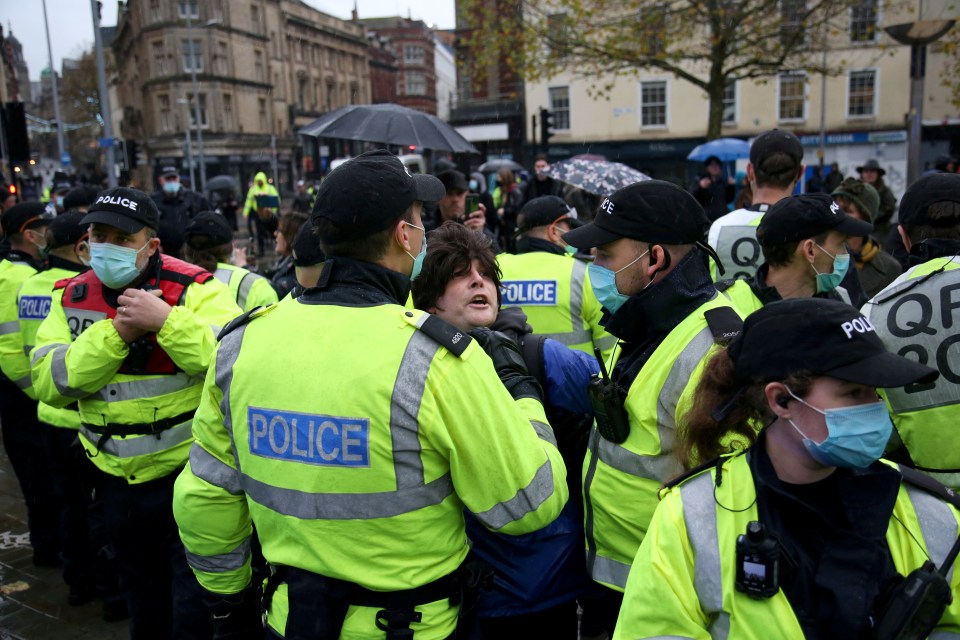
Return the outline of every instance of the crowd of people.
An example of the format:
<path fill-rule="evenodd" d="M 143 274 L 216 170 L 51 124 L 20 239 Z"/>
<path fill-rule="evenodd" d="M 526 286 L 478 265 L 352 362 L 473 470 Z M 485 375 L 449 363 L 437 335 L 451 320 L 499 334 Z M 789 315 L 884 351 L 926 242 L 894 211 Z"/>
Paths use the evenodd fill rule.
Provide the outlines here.
<path fill-rule="evenodd" d="M 960 449 L 952 433 L 960 415 L 960 176 L 946 170 L 923 175 L 890 210 L 875 160 L 817 192 L 797 194 L 805 169 L 802 145 L 793 133 L 773 128 L 754 139 L 746 169 L 749 197 L 731 212 L 736 188 L 713 157 L 689 190 L 659 179 L 627 184 L 609 194 L 593 194 L 549 178 L 547 158 L 537 157 L 528 182 L 503 169 L 489 192 L 483 175 L 441 166 L 435 175 L 412 174 L 388 151 L 369 151 L 340 165 L 316 188 L 300 184 L 288 213 L 265 175 L 258 173 L 242 207 L 254 238 L 274 237 L 279 263 L 272 281 L 246 268 L 249 250 L 234 243 L 235 223 L 164 168 L 154 195 L 128 188 L 52 191 L 51 202 L 3 203 L 0 273 L 0 413 L 5 448 L 24 493 L 35 565 L 62 567 L 71 606 L 102 599 L 105 619 L 130 618 L 131 639 L 452 638 L 960 638 L 960 576 L 953 570 L 960 543 Z"/>

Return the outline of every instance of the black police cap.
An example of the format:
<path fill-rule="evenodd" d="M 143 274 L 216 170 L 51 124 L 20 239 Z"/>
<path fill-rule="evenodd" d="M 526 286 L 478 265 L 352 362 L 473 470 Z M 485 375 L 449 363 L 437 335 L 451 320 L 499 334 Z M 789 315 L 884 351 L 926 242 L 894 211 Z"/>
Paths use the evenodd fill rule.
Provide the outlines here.
<path fill-rule="evenodd" d="M 70 190 L 64 197 L 63 208 L 67 210 L 79 208 L 87 208 L 95 201 L 99 191 L 96 187 L 85 185 L 81 185 Z"/>
<path fill-rule="evenodd" d="M 120 187 L 101 191 L 80 223 L 85 224 L 97 223 L 108 225 L 129 233 L 136 233 L 145 226 L 157 231 L 159 224 L 159 213 L 156 205 L 149 195 L 139 190 L 125 187 Z"/>
<path fill-rule="evenodd" d="M 80 224 L 84 214 L 79 211 L 74 210 L 64 212 L 50 221 L 47 232 L 50 239 L 47 246 L 51 249 L 54 249 L 65 246 L 71 246 L 87 235 L 88 229 L 86 225 Z"/>
<path fill-rule="evenodd" d="M 936 173 L 921 177 L 909 187 L 899 203 L 899 223 L 907 228 L 920 225 L 940 226 L 951 227 L 956 225 L 956 217 L 950 216 L 939 219 L 931 218 L 927 214 L 930 205 L 941 202 L 947 202 L 960 203 L 960 174 Z"/>
<path fill-rule="evenodd" d="M 292 245 L 293 262 L 295 266 L 303 267 L 316 265 L 325 261 L 326 257 L 320 246 L 319 239 L 315 233 L 313 225 L 308 222 L 301 225 L 294 238 Z"/>
<path fill-rule="evenodd" d="M 803 156 L 803 147 L 796 135 L 789 131 L 776 128 L 763 133 L 752 141 L 749 156 L 750 162 L 756 168 L 762 168 L 766 160 L 775 154 L 781 153 L 787 155 L 798 168 L 800 166 Z"/>
<path fill-rule="evenodd" d="M 815 193 L 797 195 L 782 199 L 770 207 L 763 216 L 756 232 L 757 239 L 762 246 L 771 246 L 804 240 L 832 230 L 854 237 L 866 236 L 874 230 L 872 224 L 846 214 L 840 206 L 827 194 Z"/>
<path fill-rule="evenodd" d="M 21 233 L 26 230 L 48 225 L 56 215 L 53 209 L 39 202 L 32 201 L 19 203 L 3 211 L 0 221 L 5 235 L 10 236 L 14 234 Z"/>
<path fill-rule="evenodd" d="M 518 232 L 523 233 L 537 227 L 546 226 L 563 219 L 574 219 L 578 216 L 576 210 L 569 206 L 560 198 L 556 196 L 541 196 L 527 201 L 518 213 Z"/>
<path fill-rule="evenodd" d="M 200 250 L 225 244 L 233 241 L 233 231 L 224 216 L 214 211 L 200 211 L 185 228 L 184 233 L 187 244 L 193 248 Z"/>

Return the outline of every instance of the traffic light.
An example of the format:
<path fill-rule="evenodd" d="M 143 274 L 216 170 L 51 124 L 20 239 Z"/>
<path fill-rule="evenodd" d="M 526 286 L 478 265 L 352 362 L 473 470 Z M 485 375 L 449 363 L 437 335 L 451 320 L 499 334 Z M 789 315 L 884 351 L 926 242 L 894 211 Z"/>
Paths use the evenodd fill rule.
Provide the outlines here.
<path fill-rule="evenodd" d="M 539 114 L 540 132 L 541 144 L 546 148 L 552 135 L 553 114 L 547 108 L 541 108 Z"/>
<path fill-rule="evenodd" d="M 126 142 L 127 156 L 127 167 L 132 168 L 138 166 L 138 153 L 139 149 L 136 141 L 131 140 Z"/>
<path fill-rule="evenodd" d="M 25 116 L 24 103 L 20 102 L 7 102 L 2 111 L 3 132 L 6 139 L 10 163 L 27 163 L 30 159 L 30 153 L 29 140 Z"/>

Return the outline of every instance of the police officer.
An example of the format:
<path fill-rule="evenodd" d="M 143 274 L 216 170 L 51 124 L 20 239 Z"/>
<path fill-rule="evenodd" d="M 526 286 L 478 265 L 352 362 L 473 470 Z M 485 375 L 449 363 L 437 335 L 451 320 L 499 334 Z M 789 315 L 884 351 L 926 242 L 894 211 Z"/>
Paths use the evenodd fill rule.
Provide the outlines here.
<path fill-rule="evenodd" d="M 194 218 L 184 231 L 185 243 L 183 252 L 186 261 L 199 266 L 208 271 L 229 288 L 239 308 L 245 311 L 277 302 L 278 298 L 276 292 L 267 279 L 244 268 L 233 265 L 230 261 L 234 254 L 233 233 L 229 223 L 224 216 L 213 211 L 202 211 Z"/>
<path fill-rule="evenodd" d="M 172 165 L 161 168 L 161 174 L 158 179 L 159 189 L 151 194 L 160 216 L 160 224 L 158 235 L 164 255 L 180 258 L 184 237 L 184 230 L 190 221 L 199 213 L 211 209 L 210 204 L 202 194 L 183 188 L 177 168 Z"/>
<path fill-rule="evenodd" d="M 563 200 L 555 196 L 542 196 L 525 203 L 518 216 L 519 236 L 516 243 L 516 254 L 503 254 L 497 259 L 503 273 L 503 306 L 518 306 L 522 308 L 535 332 L 558 341 L 572 348 L 593 354 L 594 348 L 600 348 L 605 358 L 609 358 L 616 340 L 601 327 L 602 308 L 592 290 L 586 264 L 568 254 L 562 235 L 571 230 L 572 221 L 577 218 L 576 211 L 567 206 Z"/>
<path fill-rule="evenodd" d="M 957 291 L 960 287 L 960 175 L 940 173 L 923 176 L 908 189 L 901 201 L 899 216 L 899 234 L 909 252 L 912 267 L 867 303 L 862 309 L 888 348 L 936 366 L 942 376 L 932 383 L 885 391 L 885 396 L 892 413 L 896 429 L 890 448 L 890 458 L 927 472 L 953 489 L 960 489 L 960 452 L 954 445 L 954 431 L 960 419 L 960 358 L 958 354 L 957 324 L 960 320 Z"/>
<path fill-rule="evenodd" d="M 88 185 L 80 185 L 70 190 L 64 198 L 63 206 L 66 211 L 76 210 L 85 213 L 90 205 L 94 203 L 99 192 L 98 188 Z"/>
<path fill-rule="evenodd" d="M 33 563 L 38 566 L 54 567 L 59 565 L 58 554 L 60 548 L 56 506 L 52 499 L 52 487 L 46 467 L 42 443 L 37 437 L 37 404 L 30 380 L 30 362 L 24 351 L 20 332 L 17 293 L 22 283 L 44 266 L 41 254 L 46 245 L 44 230 L 54 217 L 53 209 L 37 202 L 24 202 L 3 211 L 0 222 L 12 248 L 0 263 L 0 371 L 0 422 L 2 426 L 4 446 L 24 495 L 33 550 Z"/>
<path fill-rule="evenodd" d="M 687 408 L 704 357 L 740 325 L 739 316 L 723 296 L 718 295 L 709 274 L 706 257 L 714 252 L 702 242 L 710 221 L 692 195 L 672 183 L 650 180 L 622 188 L 603 201 L 593 222 L 563 235 L 563 241 L 580 249 L 597 248 L 595 263 L 589 266 L 591 287 L 609 315 L 604 328 L 623 342 L 611 378 L 620 390 L 595 399 L 595 410 L 615 420 L 599 419 L 590 440 L 583 485 L 588 568 L 594 580 L 609 587 L 606 631 L 612 632 L 631 561 L 645 534 L 657 502 L 657 488 L 682 470 L 674 458 L 675 427 Z"/>
<path fill-rule="evenodd" d="M 205 614 L 196 596 L 196 584 L 187 567 L 171 511 L 173 483 L 177 472 L 185 465 L 191 441 L 191 424 L 201 393 L 204 373 L 212 355 L 217 332 L 240 312 L 227 288 L 206 271 L 160 253 L 158 210 L 149 195 L 133 189 L 119 188 L 103 191 L 80 222 L 90 225 L 91 270 L 58 283 L 51 310 L 37 332 L 36 345 L 31 354 L 33 384 L 39 400 L 59 408 L 78 403 L 81 422 L 79 439 L 91 461 L 100 471 L 98 491 L 104 501 L 109 532 L 118 557 L 121 585 L 129 599 L 131 638 L 210 638 Z M 174 607 L 181 613 L 172 625 Z"/>
<path fill-rule="evenodd" d="M 280 199 L 279 194 L 275 186 L 269 182 L 265 173 L 261 171 L 255 175 L 253 185 L 248 189 L 242 215 L 248 220 L 248 230 L 252 239 L 256 228 L 256 235 L 259 257 L 264 255 L 266 241 L 274 232 L 277 228 Z M 276 197 L 276 207 L 264 206 L 264 197 Z"/>
<path fill-rule="evenodd" d="M 258 611 L 243 608 L 245 590 L 251 585 L 248 547 L 254 524 L 266 559 L 275 570 L 264 591 L 266 620 L 271 637 L 407 637 L 446 638 L 457 628 L 457 605 L 470 581 L 460 566 L 468 552 L 461 509 L 465 507 L 491 529 L 519 535 L 553 521 L 566 500 L 565 473 L 539 398 L 539 389 L 506 342 L 488 335 L 493 364 L 477 340 L 427 313 L 404 309 L 411 276 L 418 275 L 426 247 L 420 214 L 422 202 L 440 200 L 445 189 L 433 176 L 408 174 L 399 159 L 385 150 L 363 154 L 335 169 L 321 185 L 312 218 L 327 258 L 318 286 L 231 325 L 222 338 L 208 380 L 206 399 L 196 416 L 190 464 L 178 480 L 174 509 L 191 564 L 203 587 L 222 598 L 213 607 L 224 626 L 234 617 L 258 619 Z"/>
<path fill-rule="evenodd" d="M 850 304 L 850 296 L 840 284 L 850 269 L 850 256 L 845 243 L 848 237 L 859 237 L 869 234 L 873 227 L 870 223 L 848 215 L 830 196 L 820 193 L 811 193 L 788 197 L 777 202 L 765 213 L 756 230 L 764 261 L 751 278 L 737 281 L 721 281 L 716 287 L 729 296 L 741 312 L 746 315 L 770 302 L 787 298 L 819 296 L 830 297 Z"/>
<path fill-rule="evenodd" d="M 297 285 L 291 292 L 291 296 L 296 298 L 306 289 L 316 286 L 319 279 L 326 256 L 320 247 L 319 240 L 314 231 L 313 225 L 308 222 L 301 225 L 297 232 L 292 244 L 292 255 Z"/>
<path fill-rule="evenodd" d="M 931 380 L 937 371 L 885 350 L 869 321 L 854 308 L 834 300 L 799 298 L 768 304 L 747 318 L 740 336 L 708 362 L 685 422 L 681 452 L 709 461 L 681 482 L 671 482 L 634 560 L 614 638 L 656 637 L 661 638 L 836 638 L 955 637 L 960 628 L 960 574 L 949 562 L 939 574 L 924 566 L 928 559 L 940 569 L 957 537 L 959 512 L 941 498 L 948 496 L 946 488 L 915 472 L 878 461 L 893 426 L 884 404 L 877 398 L 876 387 L 895 387 Z M 729 454 L 731 439 L 753 445 Z M 911 617 L 910 603 L 915 603 L 926 618 Z M 767 425 L 758 435 L 754 424 Z"/>

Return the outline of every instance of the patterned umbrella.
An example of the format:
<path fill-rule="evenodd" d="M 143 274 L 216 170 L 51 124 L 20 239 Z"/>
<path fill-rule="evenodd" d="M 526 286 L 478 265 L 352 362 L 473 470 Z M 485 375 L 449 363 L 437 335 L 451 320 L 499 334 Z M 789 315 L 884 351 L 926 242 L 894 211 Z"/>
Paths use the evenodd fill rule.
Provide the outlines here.
<path fill-rule="evenodd" d="M 589 192 L 606 197 L 619 189 L 641 181 L 651 179 L 647 175 L 623 164 L 616 162 L 601 160 L 590 160 L 578 158 L 573 158 L 553 163 L 544 174 Z"/>

